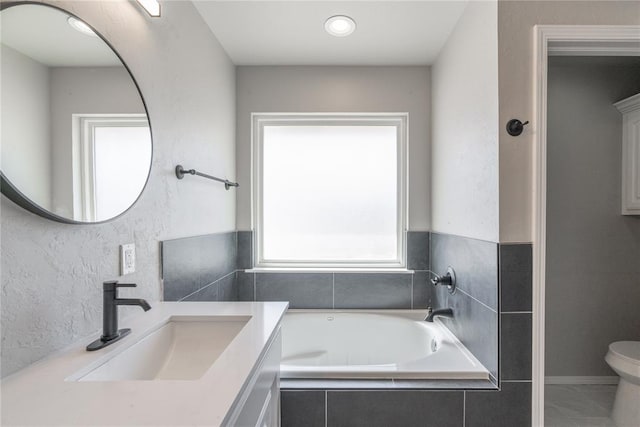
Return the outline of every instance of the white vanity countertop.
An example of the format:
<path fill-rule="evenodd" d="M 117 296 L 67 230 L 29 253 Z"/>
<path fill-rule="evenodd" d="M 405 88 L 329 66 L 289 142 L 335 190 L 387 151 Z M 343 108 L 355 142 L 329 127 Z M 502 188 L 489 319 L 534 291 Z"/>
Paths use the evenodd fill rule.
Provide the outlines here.
<path fill-rule="evenodd" d="M 121 322 L 120 326 L 133 329 L 130 335 L 102 350 L 87 352 L 84 347 L 100 335 L 87 339 L 30 366 L 2 381 L 1 392 L 1 425 L 76 426 L 139 426 L 219 426 L 222 422 L 273 338 L 288 304 L 280 302 L 165 302 L 155 304 L 150 311 Z M 251 316 L 251 319 L 207 372 L 198 380 L 185 381 L 171 380 L 141 381 L 104 381 L 98 382 L 65 380 L 89 366 L 99 365 L 168 321 L 173 316 Z"/>

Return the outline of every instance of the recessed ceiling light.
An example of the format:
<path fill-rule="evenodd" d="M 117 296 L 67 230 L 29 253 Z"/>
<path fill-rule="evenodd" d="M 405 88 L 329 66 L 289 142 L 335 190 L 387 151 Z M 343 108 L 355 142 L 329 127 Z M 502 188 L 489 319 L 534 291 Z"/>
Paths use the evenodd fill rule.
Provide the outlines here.
<path fill-rule="evenodd" d="M 87 24 L 80 20 L 72 16 L 70 16 L 67 20 L 68 24 L 74 29 L 86 35 L 94 37 L 98 37 L 97 35 Z"/>
<path fill-rule="evenodd" d="M 355 21 L 351 18 L 347 16 L 341 15 L 337 15 L 331 17 L 326 21 L 324 26 L 326 31 L 331 35 L 338 37 L 343 37 L 347 36 L 351 34 L 355 31 L 356 27 Z"/>

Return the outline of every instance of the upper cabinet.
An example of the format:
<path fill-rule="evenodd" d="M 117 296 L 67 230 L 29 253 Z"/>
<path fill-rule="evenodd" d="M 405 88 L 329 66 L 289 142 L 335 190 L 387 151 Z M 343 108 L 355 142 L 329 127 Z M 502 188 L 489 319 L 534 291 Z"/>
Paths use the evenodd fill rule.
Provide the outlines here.
<path fill-rule="evenodd" d="M 640 215 L 640 93 L 613 104 L 623 115 L 622 175 L 622 215 Z"/>

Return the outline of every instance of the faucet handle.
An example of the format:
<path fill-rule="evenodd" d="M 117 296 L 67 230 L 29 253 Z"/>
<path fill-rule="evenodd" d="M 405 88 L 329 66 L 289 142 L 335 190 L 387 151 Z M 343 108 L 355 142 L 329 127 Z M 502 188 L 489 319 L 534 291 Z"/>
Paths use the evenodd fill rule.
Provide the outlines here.
<path fill-rule="evenodd" d="M 135 284 L 128 284 L 120 283 L 119 284 L 117 280 L 113 280 L 111 281 L 107 281 L 103 282 L 103 289 L 106 291 L 114 291 L 118 288 L 125 287 L 134 287 L 138 286 Z"/>

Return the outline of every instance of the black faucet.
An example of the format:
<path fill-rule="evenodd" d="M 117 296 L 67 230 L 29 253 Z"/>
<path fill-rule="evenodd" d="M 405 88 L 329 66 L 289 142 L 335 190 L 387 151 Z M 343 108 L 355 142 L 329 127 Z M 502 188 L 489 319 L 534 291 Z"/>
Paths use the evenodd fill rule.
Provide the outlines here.
<path fill-rule="evenodd" d="M 145 311 L 151 310 L 151 306 L 143 299 L 133 299 L 117 298 L 117 289 L 121 287 L 136 287 L 136 284 L 120 284 L 116 281 L 108 281 L 103 283 L 103 333 L 101 337 L 90 344 L 86 348 L 87 351 L 94 351 L 105 347 L 119 340 L 130 333 L 131 329 L 122 329 L 118 330 L 118 314 L 117 307 L 120 305 L 135 305 L 139 306 Z"/>
<path fill-rule="evenodd" d="M 445 308 L 443 309 L 439 309 L 433 310 L 429 309 L 427 317 L 426 316 L 425 321 L 429 322 L 433 322 L 434 317 L 438 316 L 439 317 L 445 317 L 452 318 L 454 317 L 453 310 L 450 308 Z"/>

